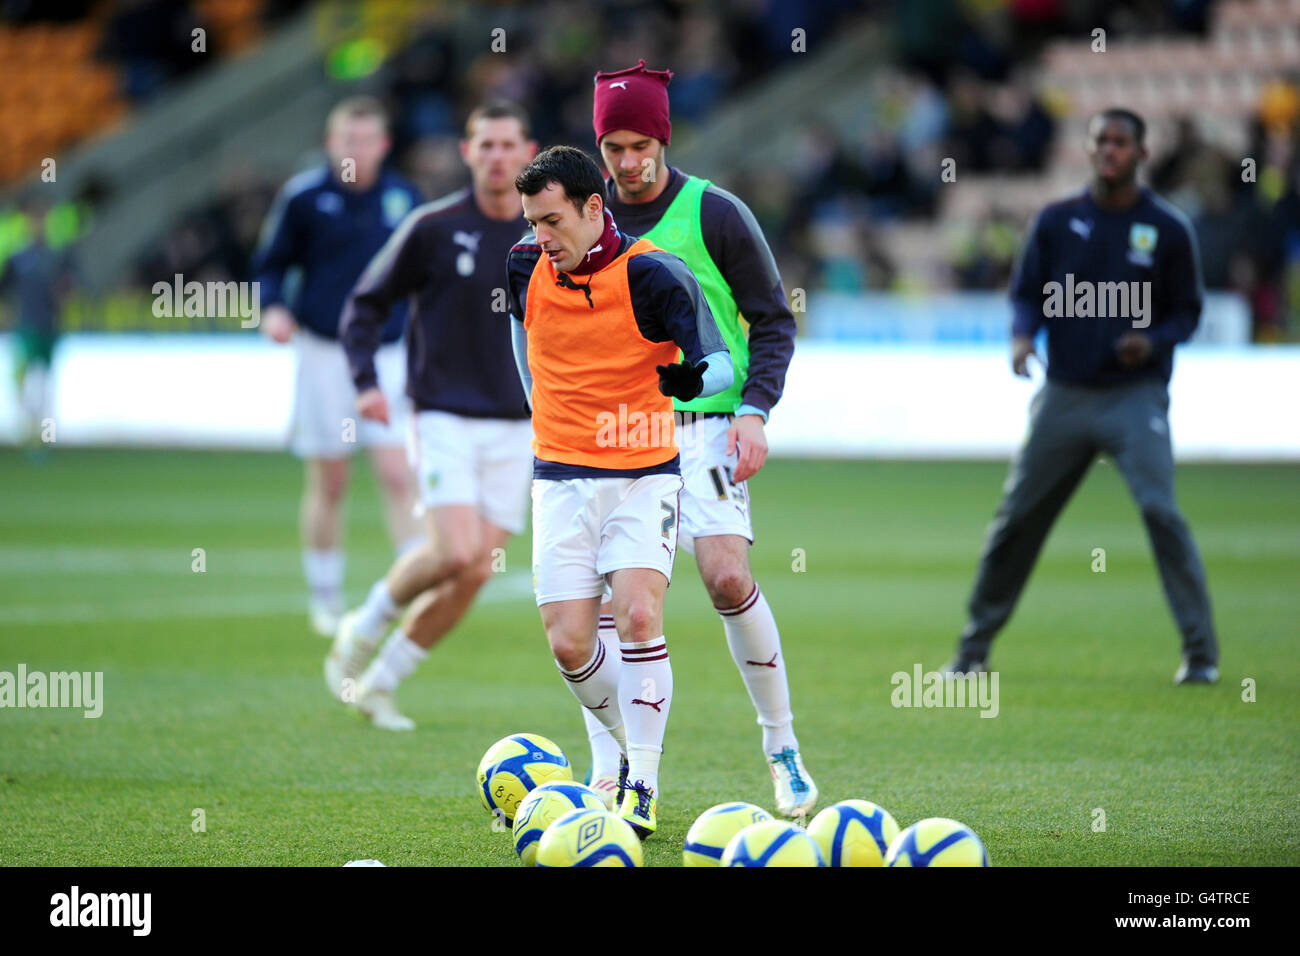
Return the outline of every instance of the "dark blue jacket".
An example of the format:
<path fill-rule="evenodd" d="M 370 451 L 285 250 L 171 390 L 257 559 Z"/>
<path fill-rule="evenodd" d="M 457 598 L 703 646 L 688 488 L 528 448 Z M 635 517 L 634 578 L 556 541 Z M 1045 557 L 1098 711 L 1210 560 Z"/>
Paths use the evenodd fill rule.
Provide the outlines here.
<path fill-rule="evenodd" d="M 253 263 L 254 277 L 260 284 L 260 304 L 263 309 L 276 304 L 288 306 L 303 327 L 324 338 L 337 339 L 342 308 L 358 277 L 410 210 L 423 201 L 417 189 L 401 176 L 385 169 L 372 188 L 360 193 L 339 182 L 329 167 L 325 166 L 294 176 L 281 190 L 269 213 Z M 398 303 L 391 311 L 382 333 L 384 343 L 400 339 L 406 318 L 406 303 Z M 286 300 L 285 275 L 294 267 L 301 270 L 300 282 L 291 301 Z"/>
<path fill-rule="evenodd" d="M 377 383 L 374 356 L 382 331 L 395 303 L 413 301 L 407 337 L 408 360 L 407 391 L 419 410 L 438 410 L 469 417 L 524 419 L 530 415 L 512 354 L 508 310 L 502 293 L 501 264 L 527 227 L 523 218 L 506 221 L 488 218 L 479 208 L 470 189 L 465 189 L 414 210 L 365 269 L 344 310 L 340 334 L 358 392 Z"/>
<path fill-rule="evenodd" d="M 1047 379 L 1063 383 L 1105 387 L 1151 378 L 1170 379 L 1174 346 L 1189 339 L 1198 325 L 1204 294 L 1195 236 L 1184 215 L 1144 187 L 1135 206 L 1120 212 L 1105 212 L 1086 191 L 1047 206 L 1036 219 L 1012 279 L 1013 335 L 1033 336 L 1042 328 L 1047 329 Z M 1119 365 L 1114 343 L 1129 331 L 1143 331 L 1153 340 L 1153 354 L 1146 365 L 1128 370 Z"/>

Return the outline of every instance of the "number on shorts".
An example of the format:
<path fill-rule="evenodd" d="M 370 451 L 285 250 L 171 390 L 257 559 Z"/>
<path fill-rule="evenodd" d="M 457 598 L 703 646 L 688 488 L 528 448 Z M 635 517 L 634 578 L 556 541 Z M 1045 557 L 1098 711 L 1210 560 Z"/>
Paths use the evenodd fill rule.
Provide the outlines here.
<path fill-rule="evenodd" d="M 729 465 L 722 468 L 715 466 L 708 471 L 719 500 L 727 500 L 728 496 L 727 488 L 731 488 L 730 497 L 736 501 L 742 503 L 746 500 L 744 490 L 735 485 L 732 469 Z"/>
<path fill-rule="evenodd" d="M 727 493 L 720 467 L 715 466 L 708 471 L 711 478 L 717 494 L 718 500 L 727 500 Z"/>
<path fill-rule="evenodd" d="M 663 538 L 669 538 L 671 530 L 675 524 L 677 515 L 676 508 L 666 500 L 661 500 L 661 509 L 667 513 L 661 524 Z"/>

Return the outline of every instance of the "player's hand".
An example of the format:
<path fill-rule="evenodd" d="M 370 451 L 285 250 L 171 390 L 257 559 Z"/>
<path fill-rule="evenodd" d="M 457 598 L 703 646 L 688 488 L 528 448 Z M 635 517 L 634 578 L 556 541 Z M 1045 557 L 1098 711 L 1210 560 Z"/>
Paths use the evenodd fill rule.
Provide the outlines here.
<path fill-rule="evenodd" d="M 703 375 L 708 363 L 702 360 L 697 363 L 684 362 L 677 364 L 656 366 L 656 370 L 659 376 L 659 389 L 662 394 L 684 401 L 688 401 L 698 396 L 703 388 Z"/>
<path fill-rule="evenodd" d="M 276 343 L 284 344 L 288 342 L 297 326 L 294 316 L 288 309 L 280 305 L 273 305 L 262 312 L 260 326 L 261 331 Z"/>
<path fill-rule="evenodd" d="M 726 452 L 729 457 L 739 449 L 738 461 L 732 475 L 733 483 L 743 482 L 755 474 L 763 467 L 768 451 L 768 445 L 765 435 L 764 422 L 761 416 L 751 414 L 735 417 L 728 431 Z"/>
<path fill-rule="evenodd" d="M 386 398 L 380 388 L 376 385 L 359 392 L 356 403 L 359 414 L 364 418 L 378 421 L 386 425 L 390 424 L 389 407 Z"/>
<path fill-rule="evenodd" d="M 1032 337 L 1022 336 L 1015 336 L 1012 341 L 1011 362 L 1014 374 L 1020 377 L 1029 378 L 1028 359 L 1031 355 L 1038 358 Z"/>
<path fill-rule="evenodd" d="M 1150 338 L 1146 333 L 1134 331 L 1125 334 L 1118 339 L 1115 346 L 1120 364 L 1126 368 L 1135 368 L 1145 364 L 1151 356 L 1153 348 Z"/>

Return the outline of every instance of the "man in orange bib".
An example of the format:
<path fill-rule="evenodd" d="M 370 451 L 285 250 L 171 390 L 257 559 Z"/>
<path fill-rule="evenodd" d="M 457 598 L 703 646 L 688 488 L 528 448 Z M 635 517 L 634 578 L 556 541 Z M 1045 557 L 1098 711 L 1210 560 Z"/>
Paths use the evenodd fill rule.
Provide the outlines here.
<path fill-rule="evenodd" d="M 619 813 L 643 838 L 655 829 L 659 762 L 672 693 L 672 675 L 663 629 L 663 603 L 676 551 L 678 503 L 682 484 L 672 402 L 716 393 L 731 387 L 734 373 L 730 357 L 697 280 L 681 260 L 648 242 L 621 234 L 605 207 L 605 185 L 599 168 L 579 149 L 556 146 L 533 159 L 516 180 L 531 233 L 509 252 L 507 270 L 515 354 L 534 415 L 533 570 L 537 601 L 552 652 L 571 691 L 611 732 L 626 757 L 625 785 L 618 796 Z M 608 579 L 621 643 L 622 666 L 616 668 L 597 639 L 600 599 Z"/>

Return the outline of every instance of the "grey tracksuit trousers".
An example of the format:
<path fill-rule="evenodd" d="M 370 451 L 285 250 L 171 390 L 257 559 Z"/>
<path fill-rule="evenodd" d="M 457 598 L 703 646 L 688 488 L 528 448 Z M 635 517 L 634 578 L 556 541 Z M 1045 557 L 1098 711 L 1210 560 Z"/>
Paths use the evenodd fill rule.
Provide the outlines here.
<path fill-rule="evenodd" d="M 1173 458 L 1168 423 L 1168 391 L 1163 381 L 1152 380 L 1108 388 L 1091 388 L 1048 382 L 1032 399 L 1029 437 L 1012 462 L 1003 497 L 986 538 L 960 644 L 962 656 L 983 660 L 993 639 L 1010 616 L 1051 526 L 1100 451 L 1111 454 L 1143 516 L 1168 602 L 1182 636 L 1184 654 L 1209 663 L 1218 663 L 1218 650 L 1203 564 L 1191 533 L 1175 502 Z"/>

